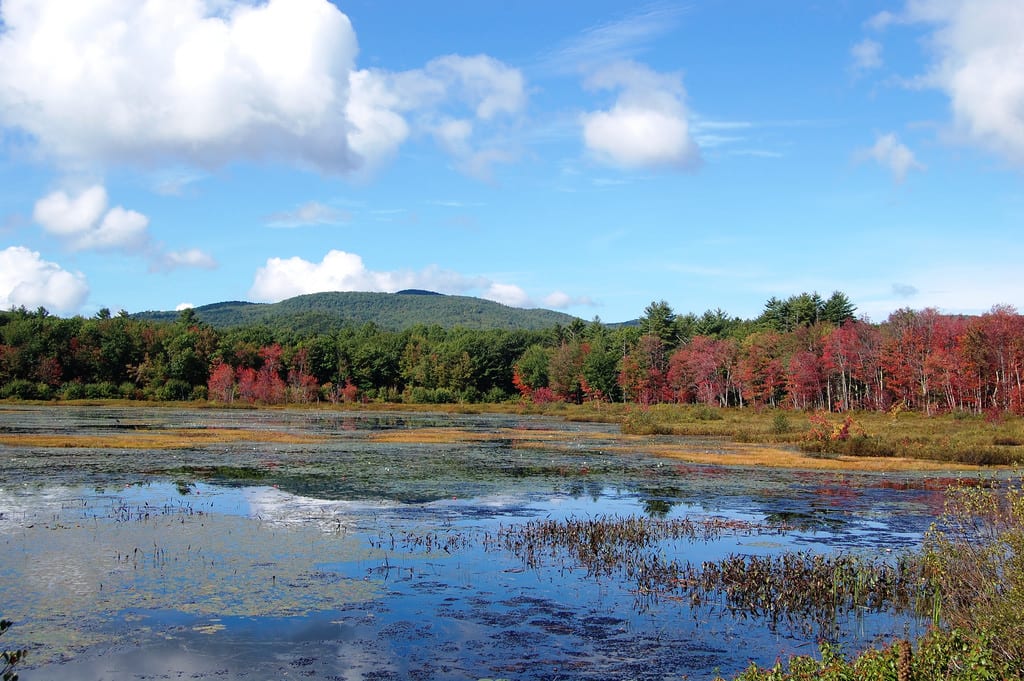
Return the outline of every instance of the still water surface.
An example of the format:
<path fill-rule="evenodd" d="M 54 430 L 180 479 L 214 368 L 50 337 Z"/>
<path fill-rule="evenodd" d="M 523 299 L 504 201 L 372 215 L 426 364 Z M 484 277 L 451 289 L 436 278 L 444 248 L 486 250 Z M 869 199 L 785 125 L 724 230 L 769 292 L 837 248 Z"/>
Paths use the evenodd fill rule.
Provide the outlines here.
<path fill-rule="evenodd" d="M 821 627 L 744 616 L 713 600 L 695 606 L 679 598 L 652 598 L 616 573 L 592 574 L 570 554 L 549 548 L 533 566 L 495 540 L 502 532 L 537 519 L 626 518 L 727 520 L 733 528 L 710 538 L 664 540 L 651 549 L 658 557 L 698 563 L 734 555 L 769 555 L 785 551 L 854 552 L 882 562 L 915 545 L 943 504 L 938 485 L 915 476 L 762 470 L 681 464 L 642 451 L 608 453 L 618 428 L 523 416 L 100 408 L 6 407 L 0 408 L 0 432 L 106 434 L 179 428 L 242 428 L 320 436 L 314 445 L 244 442 L 165 450 L 0 447 L 0 615 L 17 623 L 1 643 L 31 649 L 21 679 L 461 679 L 703 679 L 736 673 L 753 661 L 770 665 L 781 655 L 815 652 Z M 842 616 L 827 633 L 852 651 L 917 630 L 924 624 L 906 615 L 857 613 Z M 475 436 L 455 443 L 376 441 L 374 433 L 454 427 Z M 714 448 L 714 441 L 693 441 L 691 447 Z"/>

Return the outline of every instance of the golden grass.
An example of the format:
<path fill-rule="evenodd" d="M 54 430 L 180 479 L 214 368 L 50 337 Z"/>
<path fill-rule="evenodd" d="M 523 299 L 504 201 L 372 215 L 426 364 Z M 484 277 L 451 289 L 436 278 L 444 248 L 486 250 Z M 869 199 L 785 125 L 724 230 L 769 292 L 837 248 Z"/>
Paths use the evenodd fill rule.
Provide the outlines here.
<path fill-rule="evenodd" d="M 204 429 L 171 429 L 149 432 L 122 433 L 105 435 L 55 434 L 0 434 L 0 445 L 21 447 L 126 449 L 185 449 L 215 444 L 239 442 L 296 444 L 310 444 L 328 441 L 328 437 L 266 430 L 208 428 Z"/>

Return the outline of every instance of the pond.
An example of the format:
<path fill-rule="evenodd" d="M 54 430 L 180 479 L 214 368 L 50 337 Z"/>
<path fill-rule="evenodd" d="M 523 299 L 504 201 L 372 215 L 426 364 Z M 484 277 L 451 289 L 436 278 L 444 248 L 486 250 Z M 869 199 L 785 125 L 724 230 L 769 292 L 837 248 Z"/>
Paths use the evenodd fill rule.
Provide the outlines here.
<path fill-rule="evenodd" d="M 804 556 L 853 555 L 871 565 L 887 566 L 916 545 L 942 507 L 944 481 L 919 474 L 859 474 L 684 464 L 645 452 L 641 441 L 623 450 L 617 427 L 515 415 L 88 407 L 3 406 L 0 413 L 0 602 L 13 625 L 0 644 L 30 649 L 21 679 L 294 678 L 337 679 L 705 679 L 736 674 L 752 661 L 765 665 L 793 653 L 813 653 L 823 635 L 851 651 L 921 631 L 927 622 L 903 608 L 864 605 L 809 619 L 772 603 L 746 608 L 722 593 L 699 593 L 682 570 L 797 552 Z M 714 450 L 712 439 L 679 443 Z"/>

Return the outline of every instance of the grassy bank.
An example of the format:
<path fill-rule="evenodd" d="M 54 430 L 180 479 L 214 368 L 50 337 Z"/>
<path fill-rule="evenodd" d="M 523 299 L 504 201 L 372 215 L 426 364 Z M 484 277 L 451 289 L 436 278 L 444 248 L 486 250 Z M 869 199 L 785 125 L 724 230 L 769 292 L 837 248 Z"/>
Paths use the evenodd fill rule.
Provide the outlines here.
<path fill-rule="evenodd" d="M 920 467 L 913 462 L 928 462 L 942 466 L 1010 466 L 1024 463 L 1024 418 L 1006 415 L 996 418 L 958 413 L 930 416 L 915 412 L 830 414 L 770 409 L 713 408 L 704 406 L 663 404 L 647 408 L 625 404 L 591 403 L 580 405 L 561 403 L 535 404 L 516 401 L 493 404 L 423 404 L 369 403 L 294 405 L 258 409 L 315 409 L 336 411 L 404 411 L 463 414 L 488 413 L 539 415 L 572 421 L 620 424 L 624 446 L 638 446 L 646 436 L 718 438 L 731 445 L 732 457 L 717 463 L 834 468 L 900 469 Z M 225 405 L 207 402 L 150 403 L 93 400 L 42 404 L 46 405 L 143 407 L 148 408 L 221 408 L 256 409 L 249 405 Z M 249 434 L 195 433 L 167 433 L 181 445 L 194 445 L 225 437 L 236 440 L 249 438 Z M 708 457 L 658 440 L 648 440 L 659 452 L 696 462 L 707 462 Z M 60 443 L 7 441 L 10 436 L 0 434 L 0 444 L 33 444 L 40 446 L 96 446 L 84 443 L 76 445 L 76 436 L 64 437 Z M 453 441 L 465 438 L 454 428 L 449 431 Z M 129 448 L 132 444 L 121 439 L 116 446 Z M 436 431 L 429 436 L 436 442 L 440 436 Z M 288 434 L 278 434 L 285 442 Z M 4 402 L 15 407 L 18 402 Z"/>

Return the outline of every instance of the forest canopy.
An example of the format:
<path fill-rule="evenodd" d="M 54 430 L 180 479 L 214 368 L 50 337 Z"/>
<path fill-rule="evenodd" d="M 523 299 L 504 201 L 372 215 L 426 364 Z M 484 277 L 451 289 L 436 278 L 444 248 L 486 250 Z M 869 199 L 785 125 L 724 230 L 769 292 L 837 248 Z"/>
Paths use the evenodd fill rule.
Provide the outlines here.
<path fill-rule="evenodd" d="M 417 323 L 396 330 L 366 320 L 323 332 L 321 323 L 297 328 L 294 315 L 228 328 L 214 327 L 189 308 L 169 322 L 101 311 L 92 318 L 52 316 L 45 309 L 0 311 L 0 397 L 22 399 L 121 398 L 155 400 L 204 400 L 266 404 L 368 400 L 411 403 L 530 401 L 674 403 L 837 411 L 906 408 L 926 412 L 1024 412 L 1024 319 L 1013 307 L 997 306 L 978 316 L 947 315 L 933 309 L 896 311 L 880 324 L 856 318 L 856 308 L 845 294 L 836 292 L 826 299 L 813 292 L 768 300 L 757 319 L 739 319 L 719 309 L 678 315 L 665 300 L 651 302 L 637 321 L 619 326 L 577 319 L 540 328 L 474 328 Z M 403 301 L 435 301 L 447 297 L 409 294 Z M 325 313 L 313 306 L 304 311 L 318 320 Z"/>

